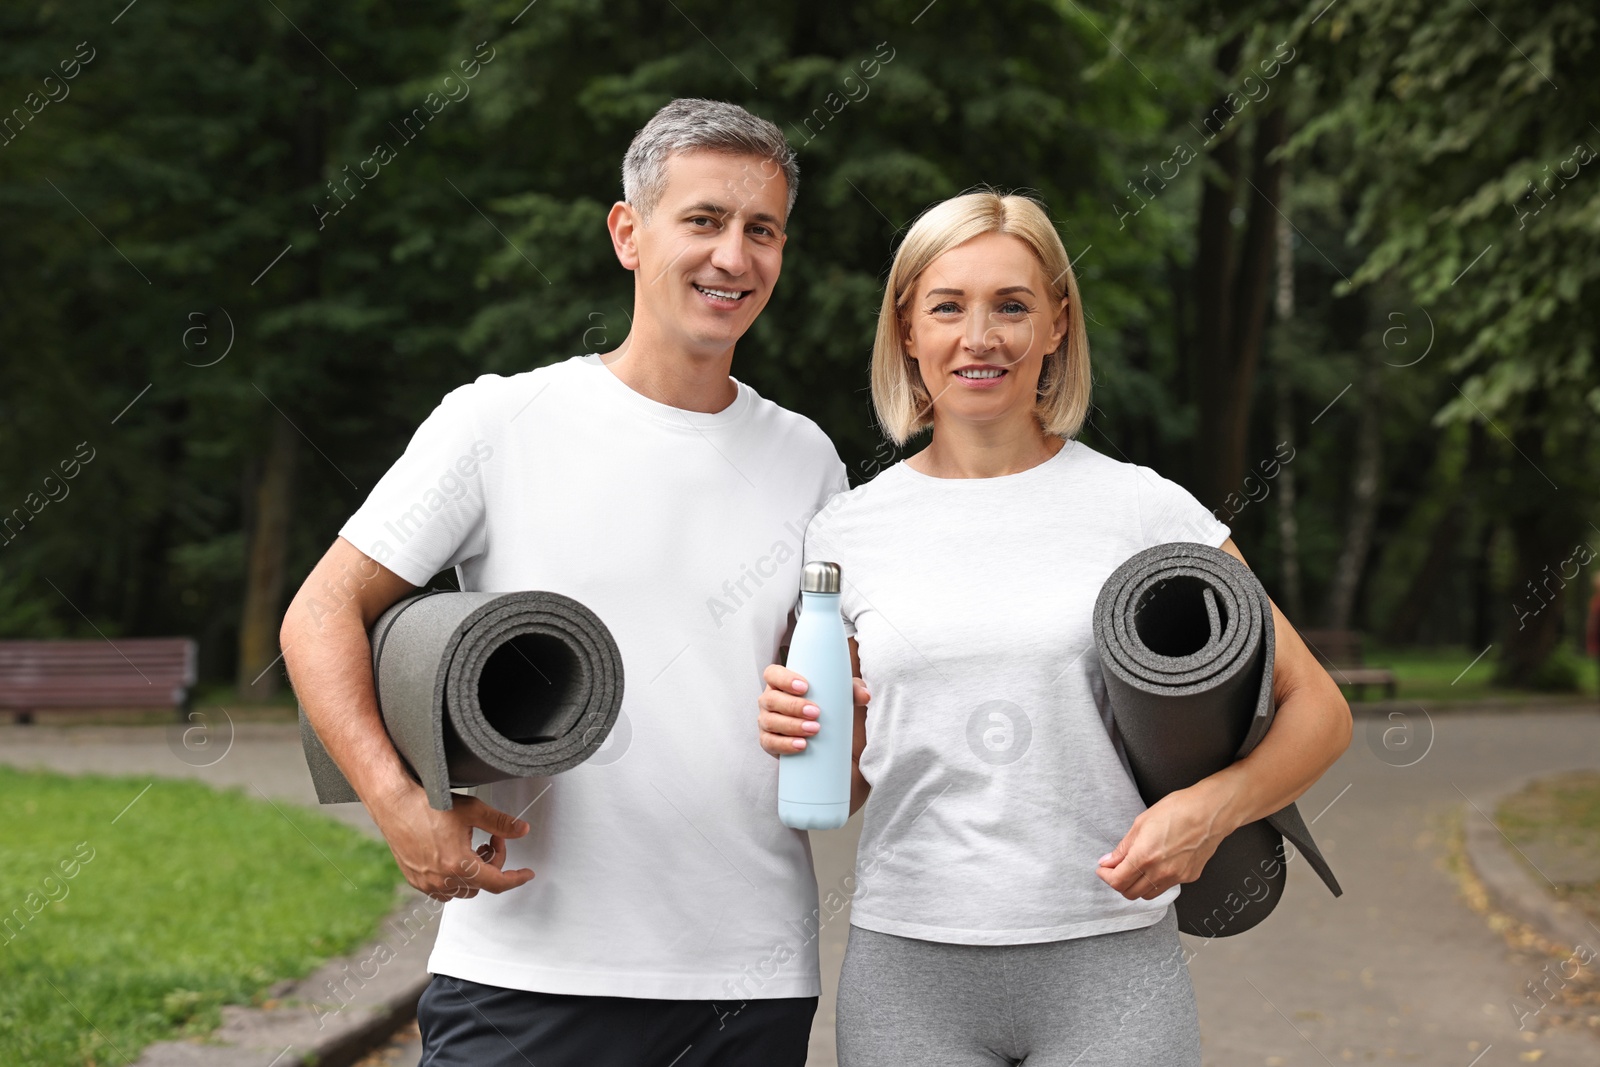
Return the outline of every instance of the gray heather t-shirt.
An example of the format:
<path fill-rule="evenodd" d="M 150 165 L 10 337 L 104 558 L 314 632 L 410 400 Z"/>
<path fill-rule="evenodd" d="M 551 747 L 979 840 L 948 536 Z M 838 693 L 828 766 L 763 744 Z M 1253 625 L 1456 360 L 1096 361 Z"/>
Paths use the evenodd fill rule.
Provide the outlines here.
<path fill-rule="evenodd" d="M 1023 472 L 994 478 L 950 479 L 924 475 L 899 462 L 868 483 L 832 497 L 812 519 L 805 538 L 805 560 L 833 560 L 842 566 L 841 608 L 847 633 L 857 637 L 864 680 L 872 691 L 861 770 L 871 787 L 857 859 L 851 923 L 868 929 L 927 940 L 969 944 L 1014 944 L 1060 940 L 1147 926 L 1159 921 L 1182 888 L 1175 886 L 1153 900 L 1127 900 L 1097 875 L 1098 858 L 1115 847 L 1145 806 L 1136 791 L 1114 729 L 1092 631 L 1092 608 L 1103 583 L 1115 568 L 1142 548 L 1179 540 L 1220 546 L 1231 533 L 1186 490 L 1147 467 L 1114 460 L 1071 440 L 1055 456 Z"/>

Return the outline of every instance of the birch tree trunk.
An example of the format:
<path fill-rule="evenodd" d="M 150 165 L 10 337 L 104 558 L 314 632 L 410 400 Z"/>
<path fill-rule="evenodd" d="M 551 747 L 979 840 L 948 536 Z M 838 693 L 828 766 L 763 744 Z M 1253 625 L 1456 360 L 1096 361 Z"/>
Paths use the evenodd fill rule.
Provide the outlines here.
<path fill-rule="evenodd" d="M 1277 478 L 1276 508 L 1280 549 L 1280 570 L 1285 611 L 1291 622 L 1304 619 L 1304 603 L 1299 559 L 1298 526 L 1295 508 L 1296 488 L 1294 467 L 1285 463 Z M 1276 312 L 1279 323 L 1287 325 L 1294 315 L 1294 290 L 1292 230 L 1284 206 L 1281 210 L 1277 232 L 1277 272 Z M 1275 389 L 1274 438 L 1278 445 L 1287 444 L 1294 456 L 1292 394 L 1287 367 L 1289 356 L 1281 348 L 1276 354 L 1274 371 Z"/>
<path fill-rule="evenodd" d="M 1332 629 L 1350 629 L 1355 602 L 1368 556 L 1377 507 L 1381 461 L 1381 394 L 1379 375 L 1380 361 L 1372 359 L 1363 373 L 1360 391 L 1362 403 L 1357 432 L 1355 465 L 1349 501 L 1344 543 L 1336 566 L 1326 614 L 1327 624 Z"/>

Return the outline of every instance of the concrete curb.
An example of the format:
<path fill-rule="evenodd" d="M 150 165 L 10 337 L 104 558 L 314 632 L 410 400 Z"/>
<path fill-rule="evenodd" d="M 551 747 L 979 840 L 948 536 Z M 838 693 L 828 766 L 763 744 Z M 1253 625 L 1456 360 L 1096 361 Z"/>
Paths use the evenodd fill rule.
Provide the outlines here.
<path fill-rule="evenodd" d="M 1464 807 L 1463 839 L 1466 858 L 1496 905 L 1534 928 L 1547 937 L 1568 946 L 1586 945 L 1592 949 L 1600 947 L 1600 930 L 1577 909 L 1555 898 L 1547 884 L 1529 872 L 1491 817 L 1502 800 L 1526 787 L 1531 782 L 1558 772 L 1545 771 L 1474 792 Z M 1594 771 L 1600 767 L 1584 766 L 1569 770 Z"/>
<path fill-rule="evenodd" d="M 401 898 L 374 938 L 351 955 L 329 961 L 306 978 L 280 982 L 262 1007 L 223 1006 L 223 1025 L 203 1040 L 159 1042 L 148 1047 L 134 1067 L 348 1067 L 385 1042 L 394 1031 L 414 1016 L 418 999 L 430 979 L 426 966 L 444 904 L 404 884 L 397 895 Z"/>
<path fill-rule="evenodd" d="M 1437 701 L 1427 702 L 1403 699 L 1348 702 L 1354 717 L 1383 716 L 1395 711 L 1410 713 L 1419 706 L 1431 714 L 1469 712 L 1475 713 L 1492 712 L 1513 714 L 1530 713 L 1581 713 L 1600 714 L 1600 700 L 1565 694 L 1549 696 L 1537 696 L 1513 698 L 1489 698 L 1472 701 Z"/>

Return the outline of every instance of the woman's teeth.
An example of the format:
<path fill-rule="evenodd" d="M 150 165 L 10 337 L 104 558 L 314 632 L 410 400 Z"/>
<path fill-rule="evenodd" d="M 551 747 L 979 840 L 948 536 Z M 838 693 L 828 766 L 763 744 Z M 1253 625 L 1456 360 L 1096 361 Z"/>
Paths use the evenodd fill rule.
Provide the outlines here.
<path fill-rule="evenodd" d="M 741 299 L 746 295 L 748 291 L 736 291 L 715 289 L 692 283 L 696 289 L 708 295 L 730 300 L 737 300 Z"/>
<path fill-rule="evenodd" d="M 994 368 L 982 370 L 959 370 L 955 372 L 958 376 L 969 378 L 997 378 L 1005 373 L 1004 369 Z"/>

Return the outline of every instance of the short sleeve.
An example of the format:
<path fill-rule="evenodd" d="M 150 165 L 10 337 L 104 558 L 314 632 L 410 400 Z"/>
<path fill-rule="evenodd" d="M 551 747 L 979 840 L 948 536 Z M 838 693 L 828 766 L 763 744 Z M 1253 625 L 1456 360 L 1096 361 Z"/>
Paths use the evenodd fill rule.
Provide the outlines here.
<path fill-rule="evenodd" d="M 416 430 L 403 455 L 382 476 L 365 501 L 340 529 L 340 536 L 413 585 L 423 585 L 437 573 L 482 554 L 487 548 L 484 467 L 494 461 L 495 446 L 480 430 L 470 384 L 450 392 Z"/>
<path fill-rule="evenodd" d="M 838 505 L 840 498 L 836 495 L 813 516 L 806 530 L 803 558 L 803 564 L 818 560 L 838 563 L 841 567 L 843 582 L 841 589 L 841 614 L 846 637 L 855 637 L 856 631 L 852 602 L 854 598 L 849 593 L 849 568 L 847 562 L 841 558 L 833 540 L 829 513 Z"/>
<path fill-rule="evenodd" d="M 1138 504 L 1143 542 L 1146 547 L 1175 542 L 1196 542 L 1219 548 L 1231 535 L 1230 528 L 1209 511 L 1185 488 L 1148 467 L 1135 465 Z"/>
<path fill-rule="evenodd" d="M 836 456 L 836 461 L 837 467 L 835 485 L 830 496 L 846 492 L 850 489 L 848 473 L 842 461 L 837 460 Z"/>

